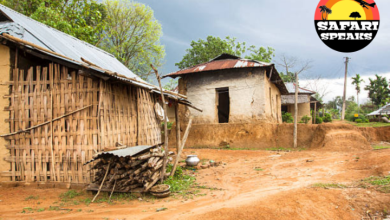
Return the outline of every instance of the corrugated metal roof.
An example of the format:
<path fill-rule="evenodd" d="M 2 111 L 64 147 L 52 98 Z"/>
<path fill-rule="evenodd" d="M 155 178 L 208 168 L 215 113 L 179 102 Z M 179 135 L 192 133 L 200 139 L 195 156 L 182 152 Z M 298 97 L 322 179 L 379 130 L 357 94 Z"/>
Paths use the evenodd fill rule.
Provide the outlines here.
<path fill-rule="evenodd" d="M 130 78 L 135 78 L 140 81 L 144 81 L 136 75 L 119 61 L 112 55 L 94 46 L 62 32 L 43 24 L 0 4 L 0 11 L 12 20 L 0 22 L 0 34 L 5 32 L 12 36 L 22 39 L 52 51 L 70 58 L 77 61 L 84 62 L 80 59 L 83 58 L 91 62 L 104 69 L 119 73 Z"/>
<path fill-rule="evenodd" d="M 121 157 L 133 156 L 138 154 L 151 148 L 156 146 L 143 145 L 141 146 L 130 147 L 128 148 L 122 149 L 104 152 L 102 152 L 93 157 L 95 158 L 89 161 L 84 164 L 85 165 L 105 156 L 105 155 Z"/>
<path fill-rule="evenodd" d="M 204 72 L 209 71 L 218 70 L 229 69 L 238 68 L 259 67 L 269 67 L 273 65 L 273 64 L 266 63 L 258 61 L 251 60 L 239 58 L 235 59 L 228 58 L 226 59 L 219 59 L 220 56 L 208 62 L 200 64 L 195 66 L 174 72 L 166 75 L 165 77 L 169 76 L 174 78 L 181 75 L 192 73 Z"/>
<path fill-rule="evenodd" d="M 388 104 L 386 105 L 375 111 L 374 111 L 367 115 L 368 116 L 372 116 L 383 115 L 390 114 L 390 104 Z"/>
<path fill-rule="evenodd" d="M 287 89 L 290 94 L 295 93 L 295 83 L 285 83 Z M 301 94 L 315 94 L 316 92 L 306 89 L 299 87 L 299 89 L 298 93 Z"/>
<path fill-rule="evenodd" d="M 288 91 L 274 65 L 274 64 L 262 62 L 254 60 L 244 59 L 237 56 L 232 55 L 228 54 L 222 54 L 217 57 L 213 59 L 208 62 L 204 63 L 168 74 L 162 78 L 169 77 L 175 78 L 183 75 L 204 72 L 208 72 L 227 69 L 252 68 L 267 68 L 267 76 L 271 78 L 271 82 L 275 84 L 279 89 L 282 94 L 288 94 Z"/>

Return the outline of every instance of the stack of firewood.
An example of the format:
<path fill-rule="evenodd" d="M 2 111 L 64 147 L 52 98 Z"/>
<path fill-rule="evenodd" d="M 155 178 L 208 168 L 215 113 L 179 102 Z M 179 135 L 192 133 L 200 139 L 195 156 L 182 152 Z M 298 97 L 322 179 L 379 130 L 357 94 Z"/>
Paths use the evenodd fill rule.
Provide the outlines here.
<path fill-rule="evenodd" d="M 92 183 L 100 185 L 104 181 L 102 188 L 109 189 L 114 189 L 119 192 L 129 192 L 135 189 L 142 189 L 143 192 L 147 192 L 161 177 L 161 171 L 163 164 L 164 153 L 161 147 L 156 147 L 149 150 L 148 152 L 126 157 L 121 157 L 110 155 L 106 155 L 106 157 L 100 158 L 98 162 L 94 165 L 92 169 L 97 169 L 94 182 Z M 168 157 L 168 162 L 172 161 L 172 157 Z M 169 156 L 173 155 L 173 152 L 169 152 Z M 168 172 L 165 176 L 169 176 Z"/>

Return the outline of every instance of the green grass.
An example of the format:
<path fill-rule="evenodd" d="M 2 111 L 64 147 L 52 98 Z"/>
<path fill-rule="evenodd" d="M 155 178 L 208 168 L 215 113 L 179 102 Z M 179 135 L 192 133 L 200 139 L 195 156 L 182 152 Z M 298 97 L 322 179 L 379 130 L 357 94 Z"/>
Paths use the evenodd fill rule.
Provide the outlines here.
<path fill-rule="evenodd" d="M 270 148 L 266 148 L 267 151 L 302 151 L 307 149 L 301 147 L 295 148 L 289 148 L 277 147 L 274 147 Z"/>
<path fill-rule="evenodd" d="M 255 167 L 254 170 L 257 171 L 262 171 L 265 170 L 259 167 Z"/>
<path fill-rule="evenodd" d="M 176 193 L 185 197 L 190 188 L 194 186 L 196 178 L 187 174 L 186 173 L 179 165 L 176 170 L 175 175 L 172 177 L 167 177 L 169 178 L 164 181 L 164 184 L 166 184 L 170 186 L 170 190 L 172 193 Z M 167 173 L 168 172 L 172 169 L 172 165 L 169 165 L 167 169 Z"/>
<path fill-rule="evenodd" d="M 27 197 L 26 196 L 25 201 L 34 200 L 38 200 L 39 198 L 39 196 L 33 196 L 31 195 Z"/>
<path fill-rule="evenodd" d="M 390 146 L 386 146 L 374 145 L 376 146 L 372 146 L 374 150 L 388 149 L 390 149 Z"/>
<path fill-rule="evenodd" d="M 73 199 L 78 196 L 82 195 L 82 192 L 78 192 L 74 190 L 70 190 L 64 193 L 60 194 L 60 197 L 61 201 L 66 202 Z"/>
<path fill-rule="evenodd" d="M 316 183 L 311 185 L 313 186 L 311 187 L 316 188 L 325 188 L 323 189 L 332 188 L 340 188 L 342 189 L 347 187 L 347 186 L 342 184 L 336 183 Z"/>
<path fill-rule="evenodd" d="M 359 127 L 383 127 L 390 126 L 390 123 L 376 122 L 363 123 L 359 123 L 347 121 L 345 121 L 349 124 Z"/>
<path fill-rule="evenodd" d="M 367 185 L 365 184 L 368 184 L 374 187 L 379 191 L 385 193 L 390 193 L 390 176 L 381 177 L 377 176 L 372 176 L 365 179 L 363 179 L 361 184 L 359 185 L 363 188 L 367 188 Z"/>

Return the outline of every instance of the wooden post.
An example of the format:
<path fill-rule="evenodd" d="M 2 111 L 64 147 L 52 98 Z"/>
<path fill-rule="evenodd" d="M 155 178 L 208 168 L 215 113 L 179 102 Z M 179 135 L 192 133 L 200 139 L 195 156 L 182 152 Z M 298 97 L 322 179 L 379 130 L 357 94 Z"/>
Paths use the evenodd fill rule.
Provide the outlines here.
<path fill-rule="evenodd" d="M 294 111 L 295 109 L 294 116 L 294 123 L 293 142 L 293 147 L 296 148 L 297 146 L 297 129 L 298 111 L 298 93 L 299 89 L 298 84 L 298 73 L 295 73 L 295 94 Z"/>
<path fill-rule="evenodd" d="M 181 138 L 180 125 L 179 108 L 179 104 L 177 101 L 175 104 L 175 112 L 176 128 L 176 139 L 177 151 L 177 155 L 178 155 L 181 144 Z"/>
<path fill-rule="evenodd" d="M 314 121 L 314 124 L 316 124 L 316 103 L 318 102 L 314 102 L 314 112 L 312 113 L 314 113 L 313 117 Z"/>
<path fill-rule="evenodd" d="M 180 158 L 181 154 L 182 151 L 184 147 L 189 134 L 189 131 L 191 127 L 192 123 L 192 118 L 190 118 L 189 122 L 186 129 L 185 133 L 183 137 L 182 144 L 178 152 L 175 160 L 174 165 L 171 172 L 170 176 L 173 176 L 176 170 L 177 164 Z"/>
<path fill-rule="evenodd" d="M 158 79 L 160 89 L 163 106 L 164 112 L 164 142 L 165 146 L 164 147 L 165 154 L 163 160 L 163 165 L 161 171 L 160 178 L 161 176 L 161 183 L 163 183 L 165 177 L 166 167 L 168 156 L 168 138 L 167 119 L 167 110 L 166 106 L 165 99 L 161 83 L 161 79 L 156 68 L 151 64 L 151 66 L 154 71 L 156 75 L 157 81 Z"/>

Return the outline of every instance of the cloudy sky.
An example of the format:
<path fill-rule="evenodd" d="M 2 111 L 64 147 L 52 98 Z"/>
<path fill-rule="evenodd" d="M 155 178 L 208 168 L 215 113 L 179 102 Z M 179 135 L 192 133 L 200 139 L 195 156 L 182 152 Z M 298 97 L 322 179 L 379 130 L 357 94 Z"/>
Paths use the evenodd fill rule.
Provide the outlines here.
<path fill-rule="evenodd" d="M 236 37 L 238 41 L 257 46 L 272 46 L 276 51 L 276 56 L 274 60 L 277 61 L 281 54 L 296 56 L 303 60 L 312 60 L 312 68 L 302 76 L 303 80 L 320 76 L 325 79 L 319 85 L 327 87 L 330 92 L 325 96 L 325 101 L 332 99 L 335 95 L 342 95 L 344 71 L 344 57 L 351 57 L 349 65 L 349 77 L 360 73 L 368 83 L 368 77 L 373 77 L 374 74 L 386 75 L 390 80 L 390 64 L 389 60 L 390 48 L 390 0 L 376 0 L 381 19 L 379 31 L 376 37 L 368 47 L 357 52 L 347 54 L 333 51 L 321 42 L 314 27 L 314 14 L 319 1 L 315 0 L 286 1 L 276 0 L 272 1 L 256 0 L 251 1 L 214 0 L 137 0 L 149 6 L 154 10 L 156 19 L 161 22 L 164 34 L 161 40 L 166 49 L 166 62 L 160 71 L 166 74 L 178 70 L 174 64 L 180 61 L 192 40 L 205 39 L 208 35 L 217 36 L 223 38 L 227 36 Z M 348 82 L 348 87 L 347 97 L 355 94 L 353 86 Z M 361 102 L 366 100 L 367 93 L 363 92 Z M 310 81 L 304 81 L 300 85 L 305 85 Z"/>

